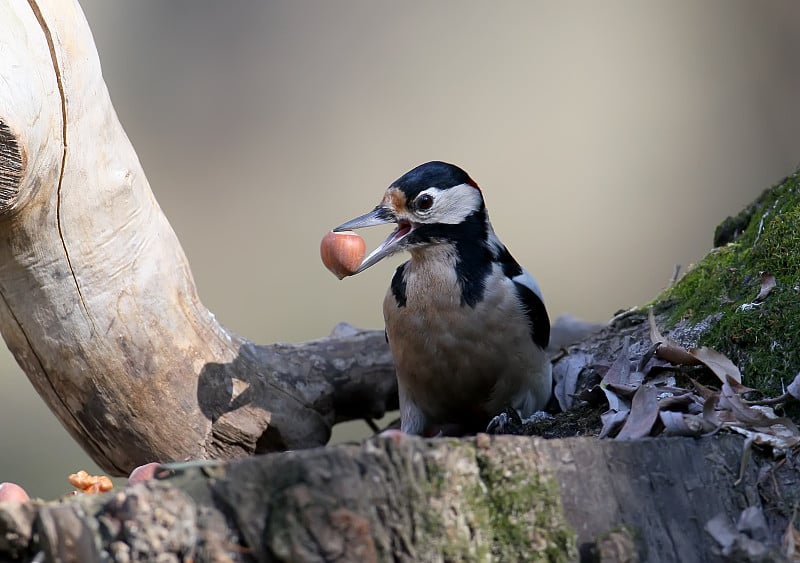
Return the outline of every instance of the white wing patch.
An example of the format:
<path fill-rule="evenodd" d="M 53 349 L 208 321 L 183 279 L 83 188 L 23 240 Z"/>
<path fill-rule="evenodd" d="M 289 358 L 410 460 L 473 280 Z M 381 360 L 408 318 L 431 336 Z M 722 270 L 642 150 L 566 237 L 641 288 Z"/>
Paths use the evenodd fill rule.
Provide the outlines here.
<path fill-rule="evenodd" d="M 512 281 L 519 283 L 527 287 L 536 294 L 539 298 L 544 303 L 543 296 L 539 285 L 530 273 L 523 269 L 522 273 L 512 278 Z"/>
<path fill-rule="evenodd" d="M 417 219 L 420 223 L 433 224 L 459 224 L 467 217 L 480 208 L 482 201 L 479 191 L 469 184 L 462 184 L 448 189 L 429 188 L 420 193 L 432 196 L 434 200 L 434 204 L 429 210 L 416 212 Z"/>

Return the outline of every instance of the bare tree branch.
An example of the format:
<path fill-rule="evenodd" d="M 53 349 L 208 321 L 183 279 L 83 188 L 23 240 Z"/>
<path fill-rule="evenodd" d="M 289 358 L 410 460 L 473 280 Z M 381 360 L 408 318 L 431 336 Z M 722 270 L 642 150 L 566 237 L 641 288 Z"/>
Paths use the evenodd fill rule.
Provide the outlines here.
<path fill-rule="evenodd" d="M 212 457 L 235 457 L 258 452 L 325 444 L 335 421 L 379 415 L 396 406 L 394 372 L 382 332 L 359 332 L 294 346 L 257 346 L 223 328 L 200 302 L 183 249 L 153 196 L 144 173 L 112 107 L 88 25 L 76 0 L 31 0 L 0 4 L 0 145 L 0 329 L 12 353 L 50 409 L 97 463 L 114 474 L 124 474 L 143 462 Z"/>

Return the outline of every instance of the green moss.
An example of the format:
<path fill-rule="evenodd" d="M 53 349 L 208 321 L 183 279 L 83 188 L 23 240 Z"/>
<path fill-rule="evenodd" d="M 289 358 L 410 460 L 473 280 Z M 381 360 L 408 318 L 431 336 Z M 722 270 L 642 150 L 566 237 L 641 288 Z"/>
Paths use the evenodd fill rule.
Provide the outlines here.
<path fill-rule="evenodd" d="M 534 471 L 528 471 L 523 467 L 515 467 L 511 464 L 498 464 L 489 456 L 482 456 L 479 451 L 477 459 L 482 481 L 486 488 L 484 496 L 488 502 L 488 516 L 493 531 L 492 554 L 499 561 L 573 561 L 577 558 L 576 536 L 564 519 L 557 482 L 553 476 L 546 476 Z"/>
<path fill-rule="evenodd" d="M 426 468 L 428 489 L 427 494 L 434 497 L 438 497 L 442 495 L 446 485 L 446 474 L 443 468 L 437 464 L 427 464 Z"/>
<path fill-rule="evenodd" d="M 445 561 L 577 561 L 576 535 L 564 518 L 557 482 L 553 476 L 544 476 L 534 469 L 524 452 L 507 451 L 503 452 L 477 450 L 473 442 L 455 441 L 435 457 L 426 459 L 427 488 L 424 492 L 426 508 L 420 516 L 419 538 L 425 538 L 426 546 L 419 555 L 440 557 Z M 493 459 L 502 459 L 504 464 L 498 465 Z"/>
<path fill-rule="evenodd" d="M 728 355 L 743 371 L 745 383 L 772 397 L 782 392 L 782 385 L 790 382 L 800 369 L 800 176 L 794 174 L 766 192 L 737 218 L 729 218 L 717 231 L 717 240 L 734 240 L 713 251 L 694 267 L 672 288 L 660 297 L 656 305 L 662 308 L 669 307 L 669 323 L 674 324 L 683 319 L 697 322 L 712 315 L 718 315 L 719 319 L 710 330 L 701 336 L 700 344 L 712 347 Z M 750 306 L 760 289 L 762 271 L 775 275 L 777 286 L 762 304 Z"/>

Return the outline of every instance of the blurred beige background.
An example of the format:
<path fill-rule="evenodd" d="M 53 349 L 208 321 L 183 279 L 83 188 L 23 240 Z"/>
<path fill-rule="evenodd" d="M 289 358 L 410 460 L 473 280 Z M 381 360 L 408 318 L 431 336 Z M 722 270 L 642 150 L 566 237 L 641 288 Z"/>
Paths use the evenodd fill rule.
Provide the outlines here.
<path fill-rule="evenodd" d="M 552 316 L 568 311 L 592 320 L 606 320 L 615 310 L 647 301 L 669 281 L 675 264 L 688 265 L 709 251 L 714 227 L 800 163 L 800 5 L 790 0 L 763 5 L 749 2 L 580 2 L 418 2 L 328 1 L 84 0 L 112 98 L 157 196 L 189 256 L 203 300 L 229 328 L 258 342 L 299 341 L 323 336 L 340 320 L 366 327 L 382 327 L 380 304 L 394 266 L 387 262 L 340 283 L 320 265 L 318 242 L 327 229 L 372 208 L 389 182 L 420 162 L 442 158 L 465 167 L 483 188 L 495 229 L 517 259 L 540 280 Z M 50 498 L 67 490 L 66 475 L 80 468 L 95 469 L 43 405 L 4 348 L 0 360 L 4 391 L 0 397 L 0 480 L 18 481 L 35 494 Z M 379 228 L 367 241 L 374 246 L 389 230 Z"/>

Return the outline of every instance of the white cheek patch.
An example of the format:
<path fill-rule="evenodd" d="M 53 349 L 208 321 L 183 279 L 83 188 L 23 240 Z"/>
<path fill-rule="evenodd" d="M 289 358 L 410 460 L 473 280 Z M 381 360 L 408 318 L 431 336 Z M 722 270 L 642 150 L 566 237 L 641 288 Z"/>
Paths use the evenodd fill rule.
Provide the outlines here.
<path fill-rule="evenodd" d="M 448 189 L 428 188 L 419 194 L 430 194 L 434 199 L 434 205 L 426 212 L 417 212 L 420 223 L 458 224 L 481 207 L 482 199 L 479 190 L 468 184 L 462 184 Z"/>

